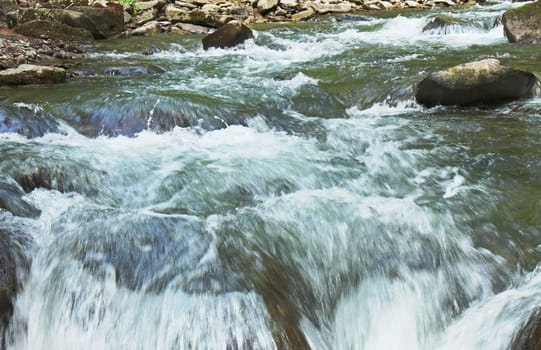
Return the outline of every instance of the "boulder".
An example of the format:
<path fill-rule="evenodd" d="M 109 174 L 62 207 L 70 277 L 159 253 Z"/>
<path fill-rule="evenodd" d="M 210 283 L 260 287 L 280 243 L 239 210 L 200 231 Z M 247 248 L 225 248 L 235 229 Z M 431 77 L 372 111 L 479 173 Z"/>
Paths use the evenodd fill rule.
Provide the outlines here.
<path fill-rule="evenodd" d="M 0 208 L 8 211 L 15 216 L 26 217 L 38 217 L 41 213 L 41 211 L 37 209 L 21 198 L 26 194 L 21 187 L 14 180 L 7 178 L 0 178 Z"/>
<path fill-rule="evenodd" d="M 277 7 L 279 2 L 278 0 L 258 0 L 257 3 L 257 7 L 260 12 L 260 13 L 265 14 L 269 12 L 273 9 Z"/>
<path fill-rule="evenodd" d="M 416 100 L 421 104 L 430 107 L 437 105 L 459 105 L 464 106 L 497 104 L 521 98 L 532 96 L 533 90 L 537 80 L 533 73 L 514 69 L 501 65 L 497 59 L 486 59 L 456 66 L 430 74 L 418 84 L 415 95 Z"/>
<path fill-rule="evenodd" d="M 422 31 L 425 32 L 432 31 L 436 30 L 443 31 L 443 33 L 447 33 L 451 27 L 456 26 L 461 26 L 469 24 L 464 20 L 457 18 L 445 15 L 438 14 L 431 18 L 428 22 L 423 28 Z"/>
<path fill-rule="evenodd" d="M 24 64 L 19 66 L 18 68 L 13 68 L 0 71 L 0 85 L 9 85 L 14 86 L 18 85 L 39 84 L 51 84 L 64 82 L 66 79 L 66 73 L 64 69 L 55 67 L 31 65 Z"/>
<path fill-rule="evenodd" d="M 226 24 L 214 32 L 206 36 L 202 40 L 203 44 L 203 48 L 206 50 L 212 47 L 219 48 L 224 48 L 233 47 L 242 43 L 248 39 L 253 38 L 253 33 L 247 26 L 242 23 L 235 21 Z"/>
<path fill-rule="evenodd" d="M 505 12 L 502 19 L 505 34 L 509 41 L 513 43 L 541 43 L 541 0 L 536 1 Z"/>
<path fill-rule="evenodd" d="M 70 7 L 70 10 L 82 13 L 90 18 L 95 23 L 98 30 L 107 38 L 120 34 L 124 31 L 124 14 L 122 8 L 114 5 L 118 4 L 112 4 L 105 8 L 85 6 L 76 6 Z"/>
<path fill-rule="evenodd" d="M 80 12 L 68 10 L 54 10 L 52 12 L 59 22 L 63 23 L 75 28 L 79 28 L 84 29 L 88 31 L 92 34 L 95 39 L 103 39 L 107 36 L 103 34 L 98 27 L 95 22 L 86 15 Z"/>
<path fill-rule="evenodd" d="M 130 32 L 130 35 L 136 36 L 140 36 L 151 35 L 159 34 L 165 31 L 158 21 L 153 21 L 146 23 L 140 27 L 137 28 Z"/>
<path fill-rule="evenodd" d="M 18 25 L 14 28 L 15 32 L 24 35 L 37 38 L 44 38 L 67 41 L 74 41 L 85 42 L 92 41 L 94 38 L 92 34 L 87 30 L 79 28 L 75 28 L 62 23 L 42 20 L 34 20 Z"/>

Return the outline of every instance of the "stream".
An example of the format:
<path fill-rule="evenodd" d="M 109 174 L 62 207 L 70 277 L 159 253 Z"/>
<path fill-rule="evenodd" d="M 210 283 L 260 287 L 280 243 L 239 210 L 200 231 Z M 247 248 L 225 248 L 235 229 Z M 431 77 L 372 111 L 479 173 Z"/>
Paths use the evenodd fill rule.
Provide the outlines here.
<path fill-rule="evenodd" d="M 541 52 L 537 46 L 508 44 L 498 20 L 505 10 L 521 5 L 503 2 L 465 9 L 382 13 L 361 17 L 337 16 L 320 21 L 254 27 L 255 38 L 236 48 L 203 50 L 200 36 L 164 35 L 102 42 L 80 68 L 82 74 L 61 85 L 0 88 L 0 119 L 12 114 L 37 119 L 56 130 L 51 133 L 35 127 L 35 139 L 9 132 L 0 134 L 0 168 L 3 178 L 16 180 L 27 193 L 23 198 L 42 213 L 25 219 L 0 210 L 0 228 L 18 229 L 32 234 L 32 266 L 16 301 L 6 349 L 117 349 L 349 349 L 508 350 L 518 331 L 541 304 L 541 156 L 541 97 L 536 97 L 490 108 L 422 107 L 414 101 L 414 86 L 430 72 L 491 56 L 512 67 L 541 72 Z M 464 23 L 423 32 L 423 27 L 438 13 L 462 19 Z M 139 67 L 126 76 L 114 67 Z"/>

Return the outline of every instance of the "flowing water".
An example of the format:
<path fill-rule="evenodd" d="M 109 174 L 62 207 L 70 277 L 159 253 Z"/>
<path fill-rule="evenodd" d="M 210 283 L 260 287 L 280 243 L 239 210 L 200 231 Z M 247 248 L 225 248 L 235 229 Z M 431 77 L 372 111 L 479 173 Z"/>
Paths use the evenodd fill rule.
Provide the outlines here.
<path fill-rule="evenodd" d="M 16 302 L 7 349 L 508 349 L 516 333 L 541 304 L 541 273 L 536 266 L 541 257 L 541 98 L 533 98 L 493 108 L 422 108 L 413 99 L 414 86 L 430 71 L 477 59 L 496 57 L 506 64 L 541 72 L 541 51 L 535 46 L 508 44 L 498 19 L 511 2 L 446 12 L 468 23 L 425 32 L 421 30 L 439 10 L 385 14 L 363 18 L 337 17 L 328 21 L 257 27 L 254 40 L 234 49 L 203 50 L 199 37 L 162 36 L 103 43 L 81 69 L 84 75 L 63 85 L 0 90 L 0 116 L 29 115 L 58 130 L 32 139 L 13 133 L 0 134 L 0 169 L 4 178 L 16 179 L 28 193 L 23 198 L 42 211 L 38 218 L 18 218 L 0 210 L 1 227 L 22 229 L 33 234 L 32 267 Z M 111 67 L 140 67 L 141 75 L 110 75 Z"/>

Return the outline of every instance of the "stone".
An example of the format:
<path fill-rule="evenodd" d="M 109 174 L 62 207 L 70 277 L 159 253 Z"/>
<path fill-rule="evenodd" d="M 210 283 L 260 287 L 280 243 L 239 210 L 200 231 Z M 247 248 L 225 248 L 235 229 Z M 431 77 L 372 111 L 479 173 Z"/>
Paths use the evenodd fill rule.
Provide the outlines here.
<path fill-rule="evenodd" d="M 0 133 L 17 133 L 28 138 L 40 137 L 48 133 L 59 133 L 59 125 L 54 117 L 40 108 L 31 105 L 21 104 L 13 104 L 5 102 L 7 103 L 0 103 Z"/>
<path fill-rule="evenodd" d="M 524 5 L 514 9 L 506 11 L 503 15 L 502 20 L 504 28 L 504 32 L 510 43 L 532 43 L 536 44 L 541 43 L 541 0 Z"/>
<path fill-rule="evenodd" d="M 526 322 L 519 330 L 515 335 L 511 345 L 510 350 L 520 350 L 541 349 L 541 308 L 536 308 L 530 316 Z"/>
<path fill-rule="evenodd" d="M 134 7 L 139 9 L 141 11 L 149 10 L 150 9 L 154 9 L 161 10 L 166 4 L 166 2 L 158 0 L 153 0 L 149 1 L 134 2 Z"/>
<path fill-rule="evenodd" d="M 16 68 L 7 69 L 0 72 L 0 85 L 9 85 L 13 86 L 17 85 L 40 84 L 50 84 L 61 83 L 66 80 L 66 71 L 62 68 L 44 66 L 30 65 L 24 64 Z"/>
<path fill-rule="evenodd" d="M 430 74 L 420 82 L 416 89 L 415 98 L 420 104 L 430 107 L 437 105 L 458 105 L 462 106 L 499 104 L 505 102 L 531 96 L 537 80 L 533 73 L 514 69 L 501 65 L 497 59 L 486 59 L 456 66 Z"/>
<path fill-rule="evenodd" d="M 205 12 L 207 15 L 215 13 L 219 13 L 221 12 L 221 8 L 218 6 L 214 4 L 206 4 L 201 7 L 201 11 Z"/>
<path fill-rule="evenodd" d="M 41 215 L 41 211 L 37 209 L 21 198 L 25 195 L 25 193 L 22 188 L 13 180 L 9 178 L 0 178 L 0 208 L 8 211 L 15 216 L 35 218 Z"/>
<path fill-rule="evenodd" d="M 406 0 L 404 3 L 407 7 L 411 8 L 415 8 L 419 7 L 420 4 L 418 2 L 410 0 Z"/>
<path fill-rule="evenodd" d="M 457 18 L 445 15 L 436 15 L 431 18 L 427 24 L 423 27 L 422 31 L 425 32 L 436 30 L 441 30 L 445 33 L 453 26 L 461 26 L 469 24 L 464 20 Z"/>
<path fill-rule="evenodd" d="M 137 28 L 130 32 L 130 35 L 137 36 L 153 35 L 162 33 L 164 31 L 162 27 L 158 22 L 159 21 L 151 21 Z"/>
<path fill-rule="evenodd" d="M 224 48 L 233 47 L 242 43 L 248 39 L 253 38 L 253 34 L 251 30 L 245 25 L 239 22 L 234 21 L 226 24 L 218 29 L 214 32 L 210 34 L 203 38 L 203 48 L 206 50 L 212 47 L 217 48 Z"/>
<path fill-rule="evenodd" d="M 165 15 L 168 21 L 173 22 L 171 23 L 181 22 L 187 15 L 189 11 L 179 8 L 174 5 L 171 4 L 166 7 L 165 11 Z"/>
<path fill-rule="evenodd" d="M 136 17 L 135 16 L 135 21 L 136 25 L 141 26 L 146 23 L 153 21 L 157 18 L 158 14 L 158 10 L 154 8 L 151 8 L 151 9 L 138 13 Z"/>
<path fill-rule="evenodd" d="M 310 8 L 307 9 L 296 13 L 295 13 L 291 15 L 291 19 L 294 21 L 299 21 L 308 19 L 314 16 L 316 14 L 315 13 L 314 9 Z"/>
<path fill-rule="evenodd" d="M 180 28 L 181 30 L 186 31 L 193 34 L 209 34 L 211 31 L 211 29 L 207 27 L 188 23 L 177 23 L 174 27 Z"/>
<path fill-rule="evenodd" d="M 7 229 L 2 227 L 0 230 L 0 336 L 3 336 L 3 330 L 9 324 L 13 311 L 12 301 L 21 289 L 26 275 L 30 268 L 30 256 L 29 251 L 32 245 L 32 240 L 28 234 L 21 232 Z M 0 342 L 0 346 L 4 345 Z"/>
<path fill-rule="evenodd" d="M 80 12 L 68 10 L 52 10 L 51 12 L 54 17 L 60 22 L 68 25 L 75 28 L 79 28 L 84 29 L 88 31 L 92 34 L 95 39 L 103 39 L 107 37 L 102 33 L 94 22 L 86 15 Z"/>
<path fill-rule="evenodd" d="M 94 40 L 93 34 L 84 29 L 79 28 L 75 28 L 59 22 L 55 22 L 39 20 L 34 20 L 15 26 L 14 31 L 20 34 L 32 37 L 69 41 L 69 40 L 87 42 Z"/>
<path fill-rule="evenodd" d="M 280 6 L 286 9 L 297 9 L 299 6 L 299 1 L 297 0 L 280 0 Z"/>
<path fill-rule="evenodd" d="M 261 14 L 265 14 L 269 12 L 278 6 L 279 0 L 258 0 L 257 3 L 257 8 L 260 12 Z"/>
<path fill-rule="evenodd" d="M 90 18 L 96 25 L 99 31 L 107 38 L 112 37 L 121 33 L 124 31 L 124 18 L 123 9 L 118 6 L 113 6 L 116 4 L 110 4 L 107 8 L 84 6 L 76 6 L 70 7 L 70 11 L 76 11 L 84 14 Z"/>
<path fill-rule="evenodd" d="M 352 9 L 352 4 L 348 2 L 342 2 L 344 3 L 332 4 L 316 4 L 316 10 L 318 14 L 337 13 L 346 13 L 351 11 Z"/>

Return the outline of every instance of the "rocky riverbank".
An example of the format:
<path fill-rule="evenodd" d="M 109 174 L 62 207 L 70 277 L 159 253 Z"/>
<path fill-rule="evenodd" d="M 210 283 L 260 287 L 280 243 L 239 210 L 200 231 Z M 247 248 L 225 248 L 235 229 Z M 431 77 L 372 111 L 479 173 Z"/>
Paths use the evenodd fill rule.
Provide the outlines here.
<path fill-rule="evenodd" d="M 116 36 L 147 35 L 168 32 L 183 34 L 197 34 L 206 33 L 235 19 L 246 24 L 257 23 L 302 21 L 321 16 L 336 14 L 348 14 L 375 10 L 424 9 L 438 6 L 451 7 L 470 6 L 476 0 L 353 0 L 349 1 L 325 0 L 182 0 L 168 2 L 164 0 L 122 1 L 123 5 L 106 3 L 94 1 L 89 4 L 85 0 L 66 3 L 54 0 L 40 3 L 18 2 L 11 0 L 0 0 L 0 69 L 14 68 L 21 64 L 37 63 L 59 67 L 70 68 L 83 57 L 94 39 L 99 40 Z"/>

